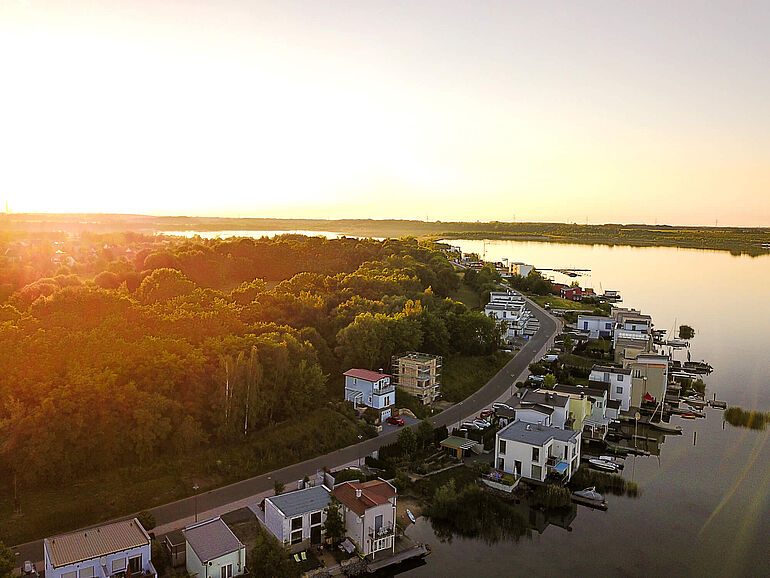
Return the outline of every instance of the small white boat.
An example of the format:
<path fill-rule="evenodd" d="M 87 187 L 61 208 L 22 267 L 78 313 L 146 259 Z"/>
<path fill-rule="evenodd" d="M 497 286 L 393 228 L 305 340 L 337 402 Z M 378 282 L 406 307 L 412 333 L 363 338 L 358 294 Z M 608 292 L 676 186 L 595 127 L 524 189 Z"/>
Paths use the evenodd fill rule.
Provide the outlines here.
<path fill-rule="evenodd" d="M 408 509 L 406 509 L 406 513 L 412 523 L 416 523 L 416 521 L 415 517 L 412 512 Z"/>
<path fill-rule="evenodd" d="M 615 457 L 606 455 L 600 455 L 598 459 L 602 460 L 611 464 L 619 468 L 622 468 L 623 466 L 622 462 L 618 461 Z"/>
<path fill-rule="evenodd" d="M 600 493 L 596 492 L 595 487 L 590 487 L 583 490 L 578 491 L 574 492 L 574 495 L 583 498 L 600 502 L 603 501 L 603 497 Z"/>
<path fill-rule="evenodd" d="M 618 470 L 618 466 L 613 462 L 609 462 L 605 460 L 599 459 L 589 459 L 589 464 L 597 469 L 611 472 L 615 472 Z"/>

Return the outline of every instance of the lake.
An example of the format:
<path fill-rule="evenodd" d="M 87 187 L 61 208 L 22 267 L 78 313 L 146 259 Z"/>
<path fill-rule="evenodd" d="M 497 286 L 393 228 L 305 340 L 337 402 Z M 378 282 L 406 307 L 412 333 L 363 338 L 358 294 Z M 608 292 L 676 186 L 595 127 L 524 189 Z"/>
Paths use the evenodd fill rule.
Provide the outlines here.
<path fill-rule="evenodd" d="M 553 524 L 529 539 L 489 545 L 478 539 L 459 539 L 441 543 L 424 518 L 406 532 L 415 540 L 429 543 L 433 549 L 425 565 L 409 570 L 402 575 L 416 576 L 605 575 L 767 575 L 770 556 L 770 432 L 739 429 L 723 424 L 722 411 L 707 409 L 707 418 L 690 421 L 673 416 L 670 423 L 683 426 L 684 436 L 667 436 L 658 456 L 627 458 L 623 476 L 638 483 L 642 493 L 638 498 L 607 496 L 608 512 L 580 508 L 568 531 Z M 770 257 L 737 257 L 725 252 L 666 248 L 638 248 L 498 241 L 451 240 L 465 252 L 486 252 L 487 260 L 521 261 L 545 268 L 591 268 L 590 274 L 572 279 L 597 290 L 618 289 L 623 297 L 623 306 L 637 308 L 652 315 L 657 328 L 673 330 L 676 325 L 689 324 L 697 331 L 690 348 L 693 360 L 707 359 L 716 370 L 705 378 L 709 395 L 748 409 L 770 410 L 770 348 L 767 333 L 770 323 Z"/>

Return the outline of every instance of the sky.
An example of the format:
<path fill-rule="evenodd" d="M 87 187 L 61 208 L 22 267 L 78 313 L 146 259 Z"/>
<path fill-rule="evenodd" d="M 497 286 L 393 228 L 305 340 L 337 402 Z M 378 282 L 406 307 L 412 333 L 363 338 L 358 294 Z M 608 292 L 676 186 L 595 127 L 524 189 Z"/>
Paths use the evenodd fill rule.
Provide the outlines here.
<path fill-rule="evenodd" d="M 109 0 L 0 0 L 0 198 L 15 212 L 122 212 L 151 214 L 280 217 L 653 223 L 770 226 L 770 2 L 621 2 L 407 1 Z"/>

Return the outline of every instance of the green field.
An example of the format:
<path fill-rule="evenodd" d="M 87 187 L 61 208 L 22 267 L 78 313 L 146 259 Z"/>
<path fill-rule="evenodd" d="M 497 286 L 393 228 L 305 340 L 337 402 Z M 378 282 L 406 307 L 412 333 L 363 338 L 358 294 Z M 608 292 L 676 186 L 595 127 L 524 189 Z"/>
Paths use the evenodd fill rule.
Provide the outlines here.
<path fill-rule="evenodd" d="M 543 296 L 534 295 L 528 297 L 542 307 L 548 304 L 551 309 L 571 309 L 578 310 L 593 311 L 596 306 L 592 304 L 585 304 L 578 301 L 567 300 L 553 295 Z"/>
<path fill-rule="evenodd" d="M 461 283 L 458 288 L 450 297 L 455 301 L 464 303 L 469 309 L 476 310 L 481 310 L 481 304 L 478 294 L 470 287 L 466 283 Z"/>

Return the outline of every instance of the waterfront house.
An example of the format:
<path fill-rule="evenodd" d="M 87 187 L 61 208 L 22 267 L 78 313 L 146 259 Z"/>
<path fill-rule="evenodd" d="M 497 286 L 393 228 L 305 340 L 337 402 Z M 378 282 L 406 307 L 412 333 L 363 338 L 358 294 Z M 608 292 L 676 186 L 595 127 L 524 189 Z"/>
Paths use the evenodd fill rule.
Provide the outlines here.
<path fill-rule="evenodd" d="M 443 359 L 439 356 L 414 352 L 409 352 L 400 356 L 394 356 L 392 362 L 393 382 L 396 387 L 418 398 L 423 404 L 428 405 L 440 398 L 440 378 Z"/>
<path fill-rule="evenodd" d="M 330 490 L 324 485 L 320 485 L 266 498 L 264 502 L 264 520 L 266 528 L 281 542 L 293 552 L 305 551 L 308 547 L 322 544 L 322 529 L 325 518 L 325 510 L 330 501 Z"/>
<path fill-rule="evenodd" d="M 624 368 L 594 365 L 589 375 L 589 386 L 607 390 L 609 400 L 614 400 L 620 402 L 620 411 L 628 411 L 631 403 L 631 392 L 632 388 L 631 369 Z"/>
<path fill-rule="evenodd" d="M 567 396 L 558 394 L 546 389 L 525 390 L 518 399 L 513 402 L 513 407 L 515 411 L 515 419 L 529 423 L 551 426 L 563 429 L 568 426 L 569 400 Z"/>
<path fill-rule="evenodd" d="M 611 338 L 613 335 L 614 320 L 610 317 L 589 315 L 579 315 L 576 326 L 578 330 L 584 331 L 588 331 L 590 339 L 597 339 L 600 337 Z"/>
<path fill-rule="evenodd" d="M 391 382 L 391 376 L 380 372 L 354 368 L 345 372 L 345 400 L 351 401 L 356 409 L 372 408 L 378 412 L 378 417 L 381 422 L 391 416 L 395 400 L 395 387 Z"/>
<path fill-rule="evenodd" d="M 583 440 L 605 440 L 609 427 L 612 420 L 607 415 L 608 395 L 606 389 L 567 385 L 557 385 L 553 390 L 570 397 L 570 416 L 573 421 L 571 429 L 583 431 Z"/>
<path fill-rule="evenodd" d="M 245 547 L 220 517 L 216 517 L 187 527 L 183 531 L 186 543 L 186 570 L 193 578 L 230 578 L 244 574 L 246 570 L 246 554 Z"/>
<path fill-rule="evenodd" d="M 157 574 L 151 560 L 151 540 L 147 532 L 136 518 L 116 522 L 68 533 L 45 539 L 43 543 L 45 574 L 46 578 L 124 578 L 129 571 L 133 578 L 155 578 Z"/>
<path fill-rule="evenodd" d="M 580 465 L 581 432 L 527 423 L 517 420 L 496 433 L 494 466 L 499 470 L 517 476 L 542 482 L 551 476 L 563 481 L 568 481 Z"/>
<path fill-rule="evenodd" d="M 668 383 L 669 357 L 664 355 L 650 354 L 640 354 L 633 360 L 627 363 L 627 368 L 631 370 L 632 388 L 630 406 L 636 408 L 640 408 L 643 400 L 661 403 L 664 399 Z"/>
<path fill-rule="evenodd" d="M 509 273 L 513 275 L 518 275 L 522 277 L 527 277 L 535 269 L 533 265 L 522 263 L 524 262 L 510 262 L 509 265 Z"/>
<path fill-rule="evenodd" d="M 560 294 L 561 298 L 574 301 L 579 301 L 582 299 L 583 291 L 580 286 L 569 286 L 561 289 Z"/>
<path fill-rule="evenodd" d="M 648 353 L 652 351 L 653 342 L 650 335 L 637 332 L 626 331 L 621 329 L 616 329 L 613 336 L 614 362 L 620 364 L 624 365 L 634 359 L 639 355 L 644 353 Z"/>
<path fill-rule="evenodd" d="M 342 503 L 342 512 L 347 534 L 364 556 L 370 555 L 375 556 L 377 552 L 394 548 L 397 491 L 393 485 L 383 480 L 373 480 L 365 483 L 345 482 L 335 487 L 331 493 Z"/>

